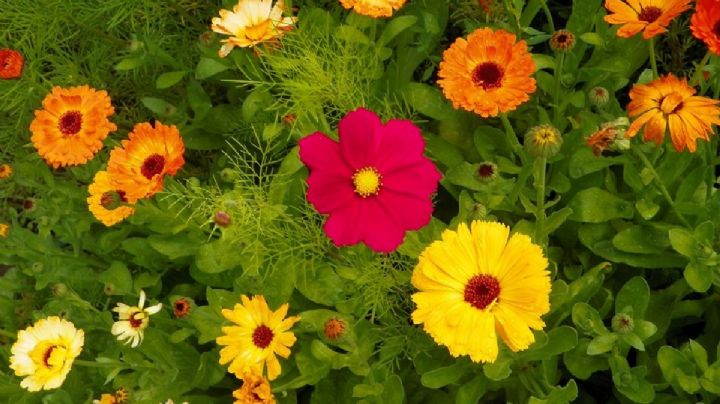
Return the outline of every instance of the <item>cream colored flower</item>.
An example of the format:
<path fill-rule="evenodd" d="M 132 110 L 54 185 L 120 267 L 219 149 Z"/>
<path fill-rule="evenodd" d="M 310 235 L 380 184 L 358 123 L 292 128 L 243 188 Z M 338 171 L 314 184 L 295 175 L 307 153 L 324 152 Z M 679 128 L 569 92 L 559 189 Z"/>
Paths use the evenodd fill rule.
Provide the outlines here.
<path fill-rule="evenodd" d="M 260 43 L 274 40 L 282 36 L 284 32 L 292 29 L 297 18 L 291 17 L 282 17 L 285 7 L 284 0 L 279 0 L 273 7 L 273 0 L 240 0 L 233 10 L 220 10 L 220 17 L 213 18 L 211 28 L 214 32 L 231 36 L 221 41 L 224 43 L 219 52 L 219 57 L 226 57 L 234 47 L 253 47 Z"/>
<path fill-rule="evenodd" d="M 150 307 L 144 308 L 146 297 L 144 291 L 140 291 L 140 294 L 138 306 L 129 306 L 123 303 L 118 303 L 113 311 L 118 313 L 119 319 L 113 325 L 111 331 L 113 335 L 116 335 L 119 341 L 126 340 L 126 344 L 132 342 L 132 348 L 137 347 L 142 341 L 144 334 L 144 330 L 148 325 L 150 316 L 160 311 L 162 304 L 160 303 Z"/>
<path fill-rule="evenodd" d="M 11 348 L 10 366 L 17 376 L 25 376 L 20 386 L 30 391 L 48 390 L 60 387 L 71 369 L 74 360 L 81 352 L 84 341 L 84 332 L 75 328 L 72 323 L 56 316 L 52 316 L 38 321 L 34 325 L 18 332 L 17 340 Z"/>

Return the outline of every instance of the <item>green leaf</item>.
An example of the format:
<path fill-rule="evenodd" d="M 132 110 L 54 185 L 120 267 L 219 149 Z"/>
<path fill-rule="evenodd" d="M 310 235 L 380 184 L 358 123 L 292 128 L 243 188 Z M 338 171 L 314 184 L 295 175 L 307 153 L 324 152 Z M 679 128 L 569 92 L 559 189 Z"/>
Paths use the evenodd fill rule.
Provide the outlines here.
<path fill-rule="evenodd" d="M 637 319 L 643 319 L 650 300 L 650 289 L 645 279 L 639 276 L 636 276 L 627 281 L 618 293 L 615 302 L 615 312 L 618 313 L 622 312 L 627 307 L 632 307 L 633 317 Z"/>
<path fill-rule="evenodd" d="M 474 379 L 460 387 L 457 394 L 455 404 L 477 404 L 481 399 L 487 388 L 487 379 L 481 375 L 477 375 Z"/>
<path fill-rule="evenodd" d="M 586 338 L 581 338 L 574 350 L 567 352 L 563 354 L 563 360 L 568 369 L 573 376 L 583 380 L 589 379 L 593 373 L 609 368 L 607 361 L 603 356 L 587 356 L 587 350 L 590 340 Z"/>
<path fill-rule="evenodd" d="M 580 39 L 584 42 L 588 44 L 600 47 L 604 47 L 605 46 L 605 42 L 602 37 L 598 34 L 593 32 L 588 32 L 581 35 L 580 34 Z"/>
<path fill-rule="evenodd" d="M 617 334 L 613 333 L 606 333 L 594 338 L 589 344 L 587 350 L 587 355 L 597 355 L 605 353 L 610 351 L 614 346 L 618 338 Z"/>
<path fill-rule="evenodd" d="M 663 346 L 658 350 L 657 359 L 660 369 L 663 375 L 668 382 L 675 385 L 679 385 L 678 375 L 682 374 L 683 376 L 696 374 L 696 369 L 695 365 L 686 354 L 670 346 Z"/>
<path fill-rule="evenodd" d="M 437 389 L 455 383 L 466 374 L 466 366 L 459 362 L 455 363 L 455 364 L 445 367 L 438 368 L 422 374 L 421 379 L 421 384 L 426 387 L 433 389 Z"/>
<path fill-rule="evenodd" d="M 571 208 L 565 207 L 561 209 L 552 213 L 547 219 L 544 224 L 543 230 L 546 235 L 553 233 L 556 230 L 571 216 L 573 212 Z"/>
<path fill-rule="evenodd" d="M 377 47 L 383 47 L 390 43 L 393 39 L 406 30 L 414 26 L 417 22 L 417 17 L 412 15 L 404 15 L 393 18 L 386 26 L 377 42 Z"/>
<path fill-rule="evenodd" d="M 574 380 L 570 380 L 565 387 L 554 386 L 547 397 L 543 399 L 539 399 L 535 397 L 531 397 L 528 403 L 535 404 L 565 404 L 570 403 L 577 399 L 578 395 L 578 390 L 576 382 Z"/>
<path fill-rule="evenodd" d="M 689 342 L 689 348 L 696 365 L 704 372 L 709 368 L 708 361 L 707 351 L 702 345 L 691 339 Z"/>
<path fill-rule="evenodd" d="M 655 398 L 655 391 L 652 385 L 645 378 L 647 370 L 644 366 L 630 368 L 625 358 L 617 355 L 612 355 L 609 360 L 614 384 L 617 389 L 624 395 L 633 401 L 640 403 L 651 403 Z"/>
<path fill-rule="evenodd" d="M 683 276 L 690 287 L 695 291 L 703 293 L 707 291 L 712 285 L 714 276 L 713 269 L 706 266 L 696 261 L 691 261 L 684 269 Z"/>
<path fill-rule="evenodd" d="M 125 71 L 132 70 L 140 66 L 145 62 L 143 58 L 135 57 L 130 57 L 122 60 L 117 64 L 115 66 L 115 70 L 120 71 Z"/>
<path fill-rule="evenodd" d="M 547 334 L 547 341 L 544 345 L 537 347 L 531 346 L 529 350 L 522 354 L 523 359 L 530 361 L 531 360 L 541 360 L 553 357 L 574 349 L 578 342 L 578 337 L 577 332 L 574 328 L 567 326 L 561 326 L 550 330 Z"/>
<path fill-rule="evenodd" d="M 226 70 L 230 68 L 228 66 L 214 59 L 208 58 L 201 58 L 195 70 L 195 78 L 199 80 L 203 80 Z"/>
<path fill-rule="evenodd" d="M 176 110 L 175 106 L 161 99 L 156 98 L 152 97 L 145 97 L 140 100 L 147 108 L 156 114 L 160 116 L 165 117 L 175 114 Z"/>
<path fill-rule="evenodd" d="M 154 235 L 147 238 L 148 244 L 154 249 L 172 260 L 176 260 L 180 258 L 195 255 L 199 248 L 200 243 L 196 239 L 190 238 L 188 234 L 184 234 L 180 235 L 172 235 L 166 236 Z"/>
<path fill-rule="evenodd" d="M 507 379 L 510 375 L 512 373 L 511 366 L 513 362 L 512 358 L 506 357 L 498 357 L 496 361 L 492 363 L 487 363 L 483 365 L 483 372 L 486 377 L 491 380 L 496 381 L 501 381 Z"/>
<path fill-rule="evenodd" d="M 188 71 L 175 71 L 173 72 L 167 72 L 162 74 L 157 78 L 156 83 L 156 88 L 161 89 L 165 89 L 173 86 L 178 83 L 184 78 Z"/>
<path fill-rule="evenodd" d="M 462 163 L 446 171 L 445 176 L 446 180 L 452 183 L 474 191 L 479 191 L 486 188 L 480 181 L 477 174 L 479 166 L 479 164 L 471 164 L 463 161 Z"/>
<path fill-rule="evenodd" d="M 410 105 L 420 113 L 436 120 L 442 120 L 449 119 L 454 115 L 455 111 L 442 94 L 439 89 L 426 84 L 416 83 L 409 83 L 404 93 L 406 99 Z"/>
<path fill-rule="evenodd" d="M 672 248 L 683 256 L 691 258 L 695 256 L 697 249 L 697 244 L 692 233 L 682 228 L 674 228 L 669 231 L 669 237 Z"/>
<path fill-rule="evenodd" d="M 618 249 L 625 252 L 641 254 L 657 254 L 665 250 L 670 244 L 666 231 L 647 226 L 638 226 L 640 225 L 627 228 L 616 235 L 612 240 L 612 244 Z"/>
<path fill-rule="evenodd" d="M 194 80 L 190 80 L 186 88 L 188 103 L 189 101 L 190 106 L 194 113 L 194 120 L 202 120 L 212 108 L 212 103 L 209 96 L 198 81 Z"/>
<path fill-rule="evenodd" d="M 228 242 L 222 240 L 218 240 L 205 244 L 200 247 L 195 261 L 198 269 L 206 273 L 220 273 L 240 266 L 243 261 L 243 256 L 237 253 L 237 247 Z"/>
<path fill-rule="evenodd" d="M 536 66 L 536 70 L 551 69 L 555 69 L 555 59 L 548 55 L 540 54 L 533 54 L 532 57 L 534 62 Z"/>
<path fill-rule="evenodd" d="M 345 42 L 350 43 L 366 45 L 369 45 L 371 42 L 367 35 L 366 35 L 356 27 L 348 25 L 342 25 L 337 27 L 335 33 L 337 37 Z"/>
<path fill-rule="evenodd" d="M 578 192 L 568 205 L 574 211 L 569 219 L 580 222 L 600 223 L 619 218 L 629 219 L 633 217 L 634 211 L 632 204 L 606 191 L 599 188 L 591 188 Z"/>
<path fill-rule="evenodd" d="M 657 331 L 657 326 L 653 323 L 649 321 L 643 320 L 636 320 L 634 326 L 634 331 L 643 341 L 654 335 Z"/>
<path fill-rule="evenodd" d="M 715 236 L 715 224 L 711 221 L 706 221 L 699 224 L 695 229 L 693 233 L 696 240 L 701 243 L 705 244 L 710 245 L 714 242 Z"/>
<path fill-rule="evenodd" d="M 397 375 L 394 374 L 385 380 L 383 391 L 380 400 L 382 403 L 393 404 L 403 404 L 405 397 L 405 390 L 403 386 L 402 379 Z"/>
<path fill-rule="evenodd" d="M 113 295 L 124 295 L 130 293 L 132 289 L 133 280 L 130 272 L 125 264 L 119 261 L 113 261 L 108 269 L 99 275 L 98 279 L 106 285 L 112 285 Z"/>
<path fill-rule="evenodd" d="M 637 350 L 639 351 L 643 351 L 645 350 L 645 346 L 641 339 L 637 334 L 633 333 L 629 333 L 629 334 L 620 335 L 620 339 Z"/>
<path fill-rule="evenodd" d="M 577 302 L 572 308 L 572 318 L 573 322 L 580 330 L 589 335 L 602 335 L 608 332 L 608 331 L 596 309 L 584 302 Z"/>

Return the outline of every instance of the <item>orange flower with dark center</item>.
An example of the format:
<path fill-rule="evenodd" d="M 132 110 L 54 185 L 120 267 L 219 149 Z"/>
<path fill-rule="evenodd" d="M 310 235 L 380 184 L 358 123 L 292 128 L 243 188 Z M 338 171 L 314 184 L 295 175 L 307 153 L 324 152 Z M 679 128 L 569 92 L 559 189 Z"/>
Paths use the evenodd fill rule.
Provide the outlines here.
<path fill-rule="evenodd" d="M 631 37 L 642 31 L 644 39 L 650 39 L 665 32 L 667 27 L 671 21 L 683 12 L 690 8 L 692 0 L 667 0 L 663 1 L 651 0 L 605 0 L 605 7 L 610 13 L 603 18 L 608 24 L 622 25 L 618 31 L 617 36 L 625 38 Z"/>
<path fill-rule="evenodd" d="M 31 140 L 41 157 L 54 168 L 84 164 L 89 160 L 102 148 L 104 139 L 113 131 L 117 129 L 116 125 L 109 121 L 108 117 L 114 114 L 114 109 L 111 100 L 106 91 L 97 91 L 87 86 L 66 88 L 54 87 L 49 95 L 43 101 L 43 109 L 35 111 L 35 117 L 30 126 Z"/>
<path fill-rule="evenodd" d="M 562 29 L 563 30 L 558 30 L 553 33 L 550 39 L 550 46 L 553 51 L 562 53 L 570 51 L 574 48 L 576 41 L 575 35 L 571 31 Z"/>
<path fill-rule="evenodd" d="M 168 126 L 156 121 L 154 126 L 149 123 L 142 123 L 135 126 L 128 139 L 122 141 L 122 147 L 114 149 L 111 153 L 108 168 L 113 184 L 119 188 L 125 190 L 128 201 L 133 203 L 142 198 L 150 197 L 162 190 L 164 177 L 166 174 L 175 175 L 184 164 L 184 144 L 178 130 L 175 126 Z"/>
<path fill-rule="evenodd" d="M 22 54 L 14 50 L 8 49 L 0 49 L 0 79 L 14 79 L 21 78 L 24 65 L 24 58 Z"/>
<path fill-rule="evenodd" d="M 440 78 L 438 82 L 446 97 L 451 100 L 455 108 L 462 108 L 485 117 L 496 116 L 501 113 L 514 110 L 521 104 L 529 100 L 529 95 L 536 90 L 536 82 L 531 76 L 535 70 L 535 64 L 527 48 L 525 41 L 516 41 L 515 35 L 503 30 L 492 31 L 489 27 L 477 30 L 468 36 L 467 40 L 459 38 L 444 53 L 438 74 Z"/>
<path fill-rule="evenodd" d="M 673 145 L 677 151 L 683 151 L 686 147 L 693 153 L 696 149 L 696 139 L 701 138 L 709 141 L 709 135 L 713 133 L 712 125 L 720 125 L 720 102 L 706 97 L 695 96 L 695 89 L 689 86 L 685 79 L 679 79 L 670 73 L 645 85 L 637 84 L 630 91 L 631 102 L 627 106 L 629 117 L 638 117 L 630 126 L 626 133 L 626 137 L 634 137 L 644 126 L 644 141 L 652 140 L 658 145 L 662 143 L 666 129 L 668 127 Z"/>
<path fill-rule="evenodd" d="M 691 18 L 691 30 L 694 36 L 704 42 L 712 53 L 720 56 L 720 1 L 714 0 L 698 0 L 695 8 L 695 12 Z"/>
<path fill-rule="evenodd" d="M 100 171 L 94 176 L 94 181 L 89 187 L 89 195 L 87 202 L 89 209 L 94 216 L 106 226 L 112 226 L 122 221 L 126 218 L 134 214 L 134 208 L 128 204 L 125 191 L 117 188 L 111 183 L 111 179 L 106 171 Z"/>
<path fill-rule="evenodd" d="M 12 166 L 8 164 L 3 164 L 1 165 L 0 166 L 0 179 L 3 179 L 8 178 L 12 175 L 13 171 Z"/>

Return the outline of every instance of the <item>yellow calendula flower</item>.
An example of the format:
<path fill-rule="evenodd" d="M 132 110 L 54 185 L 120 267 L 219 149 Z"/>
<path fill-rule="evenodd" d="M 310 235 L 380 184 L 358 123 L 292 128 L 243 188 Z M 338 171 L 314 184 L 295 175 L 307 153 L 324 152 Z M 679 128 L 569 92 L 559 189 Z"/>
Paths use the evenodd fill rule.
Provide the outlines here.
<path fill-rule="evenodd" d="M 401 8 L 405 4 L 406 0 L 339 0 L 342 6 L 347 9 L 352 9 L 357 13 L 375 18 L 392 16 L 393 12 Z"/>
<path fill-rule="evenodd" d="M 8 164 L 3 164 L 1 165 L 0 166 L 0 179 L 3 179 L 8 178 L 12 175 L 13 171 L 12 166 Z"/>
<path fill-rule="evenodd" d="M 4 223 L 0 223 L 0 238 L 5 238 L 7 237 L 9 233 L 10 227 L 8 224 Z"/>
<path fill-rule="evenodd" d="M 118 313 L 119 319 L 113 325 L 111 330 L 112 334 L 116 336 L 119 341 L 126 340 L 126 343 L 131 343 L 133 348 L 137 347 L 142 341 L 144 334 L 144 330 L 149 324 L 149 317 L 161 310 L 163 304 L 159 303 L 150 307 L 144 308 L 146 297 L 144 291 L 140 291 L 139 302 L 137 306 L 129 306 L 123 303 L 118 303 L 113 310 Z"/>
<path fill-rule="evenodd" d="M 287 303 L 283 304 L 277 311 L 272 312 L 263 296 L 256 296 L 249 298 L 243 295 L 241 298 L 242 304 L 236 304 L 232 310 L 223 309 L 222 314 L 228 320 L 237 325 L 222 327 L 223 335 L 216 339 L 217 344 L 225 347 L 220 352 L 220 365 L 230 363 L 229 371 L 240 378 L 249 373 L 262 375 L 266 363 L 267 367 L 268 380 L 273 380 L 278 377 L 281 372 L 281 366 L 275 354 L 287 359 L 291 353 L 290 348 L 296 341 L 295 334 L 288 331 L 301 318 L 296 316 L 286 317 L 289 307 Z"/>
<path fill-rule="evenodd" d="M 270 384 L 267 379 L 260 375 L 250 373 L 243 376 L 243 384 L 241 388 L 233 392 L 233 397 L 236 399 L 233 404 L 275 404 L 276 401 L 272 392 Z"/>
<path fill-rule="evenodd" d="M 264 42 L 275 40 L 283 35 L 287 31 L 293 28 L 296 17 L 282 17 L 285 7 L 284 0 L 279 0 L 273 7 L 273 0 L 240 0 L 233 10 L 220 10 L 220 17 L 213 18 L 211 28 L 214 32 L 231 36 L 221 41 L 224 43 L 219 52 L 219 57 L 225 57 L 236 47 L 252 47 Z"/>
<path fill-rule="evenodd" d="M 56 316 L 52 316 L 38 321 L 34 325 L 18 332 L 17 340 L 11 348 L 10 368 L 14 370 L 16 376 L 24 377 L 20 386 L 30 391 L 48 390 L 60 387 L 71 369 L 74 360 L 81 352 L 84 342 L 84 332 L 75 328 L 72 323 Z"/>
<path fill-rule="evenodd" d="M 521 234 L 510 235 L 508 226 L 495 222 L 474 221 L 470 228 L 462 223 L 456 231 L 447 230 L 442 235 L 442 239 L 433 243 L 422 252 L 412 277 L 412 284 L 420 291 L 411 296 L 417 307 L 412 316 L 414 324 L 423 324 L 425 330 L 438 344 L 447 346 L 453 356 L 469 355 L 474 362 L 494 362 L 498 354 L 497 334 L 501 337 L 509 348 L 515 352 L 526 349 L 534 342 L 533 329 L 539 330 L 546 326 L 540 317 L 549 311 L 550 278 L 547 270 L 548 262 L 539 246 L 532 243 L 529 237 Z"/>

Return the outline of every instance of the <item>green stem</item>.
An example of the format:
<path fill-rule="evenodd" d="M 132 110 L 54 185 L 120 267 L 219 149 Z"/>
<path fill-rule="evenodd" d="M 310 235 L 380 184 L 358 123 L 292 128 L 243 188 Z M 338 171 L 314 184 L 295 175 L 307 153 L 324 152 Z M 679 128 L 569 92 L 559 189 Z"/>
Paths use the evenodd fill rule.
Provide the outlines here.
<path fill-rule="evenodd" d="M 656 184 L 659 189 L 661 193 L 668 203 L 673 211 L 680 220 L 685 227 L 692 229 L 689 223 L 682 214 L 678 211 L 675 203 L 668 191 L 661 178 L 650 161 L 647 158 L 643 152 L 638 148 L 632 148 L 643 164 L 652 174 Z"/>
<path fill-rule="evenodd" d="M 77 359 L 73 362 L 75 365 L 87 367 L 102 368 L 118 367 L 118 363 L 112 362 L 103 363 L 101 362 L 82 360 Z"/>
<path fill-rule="evenodd" d="M 524 164 L 525 161 L 525 154 L 523 153 L 523 149 L 511 124 L 510 123 L 506 113 L 501 113 L 500 118 L 502 122 L 505 129 L 506 135 L 509 141 L 514 153 L 519 157 Z"/>
<path fill-rule="evenodd" d="M 564 63 L 565 53 L 560 53 L 558 61 L 554 74 L 555 81 L 555 85 L 553 97 L 554 111 L 554 116 L 553 120 L 556 127 L 559 126 L 559 120 L 561 113 L 560 98 L 562 74 Z"/>
<path fill-rule="evenodd" d="M 535 239 L 541 246 L 545 247 L 545 237 L 543 228 L 546 217 L 545 206 L 546 176 L 547 162 L 545 157 L 538 157 L 535 163 L 535 185 L 537 193 L 536 200 L 536 211 L 535 215 L 536 219 L 535 234 Z"/>
<path fill-rule="evenodd" d="M 541 6 L 548 22 L 551 34 L 555 32 L 555 27 L 552 15 L 547 5 L 547 1 L 545 0 L 541 0 Z"/>
<path fill-rule="evenodd" d="M 701 81 L 702 75 L 702 71 L 709 61 L 711 56 L 711 52 L 709 51 L 708 51 L 700 63 L 696 68 L 693 76 L 690 82 L 690 86 L 694 86 L 700 83 Z"/>
<path fill-rule="evenodd" d="M 656 79 L 660 76 L 659 75 L 657 65 L 654 42 L 654 38 L 650 38 L 647 42 L 648 43 L 649 57 L 653 73 L 653 78 Z"/>

